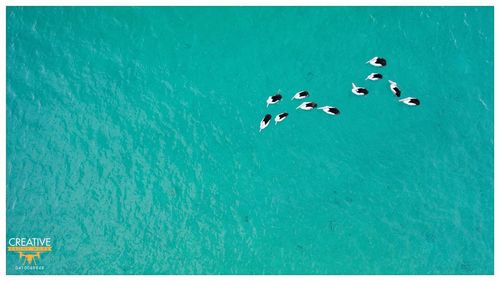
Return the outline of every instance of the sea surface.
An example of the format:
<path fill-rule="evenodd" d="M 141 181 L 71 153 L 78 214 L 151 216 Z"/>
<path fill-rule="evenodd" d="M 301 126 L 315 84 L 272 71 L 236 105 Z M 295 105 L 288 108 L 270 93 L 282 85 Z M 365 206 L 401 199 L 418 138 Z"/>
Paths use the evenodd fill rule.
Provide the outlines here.
<path fill-rule="evenodd" d="M 51 237 L 53 250 L 37 260 L 44 270 L 15 270 L 22 262 L 16 253 L 7 252 L 7 274 L 493 274 L 493 7 L 17 7 L 7 7 L 7 237 Z M 299 90 L 309 90 L 311 102 L 339 107 L 341 114 L 333 117 L 319 110 L 301 111 L 294 109 L 302 102 L 289 100 Z M 404 97 L 419 97 L 421 106 L 406 107 L 391 93 L 387 79 L 397 81 Z M 274 116 L 286 110 L 290 117 L 277 125 L 272 123 L 259 134 L 259 124 L 266 112 Z M 387 58 L 387 67 L 377 68 L 364 63 L 375 55 Z M 369 89 L 368 96 L 356 96 L 351 93 L 351 82 Z M 279 91 L 284 97 L 280 103 L 266 107 L 266 98 Z M 382 72 L 384 80 L 365 81 L 370 72 Z"/>

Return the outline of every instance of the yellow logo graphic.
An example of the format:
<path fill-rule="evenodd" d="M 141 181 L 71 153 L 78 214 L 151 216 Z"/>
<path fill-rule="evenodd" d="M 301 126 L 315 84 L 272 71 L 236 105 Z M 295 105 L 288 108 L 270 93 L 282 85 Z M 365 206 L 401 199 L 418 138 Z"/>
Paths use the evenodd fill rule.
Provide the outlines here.
<path fill-rule="evenodd" d="M 44 270 L 44 266 L 41 263 L 41 255 L 52 251 L 51 240 L 50 238 L 10 238 L 8 241 L 8 252 L 13 252 L 18 254 L 20 263 L 20 266 L 16 266 L 16 270 Z"/>

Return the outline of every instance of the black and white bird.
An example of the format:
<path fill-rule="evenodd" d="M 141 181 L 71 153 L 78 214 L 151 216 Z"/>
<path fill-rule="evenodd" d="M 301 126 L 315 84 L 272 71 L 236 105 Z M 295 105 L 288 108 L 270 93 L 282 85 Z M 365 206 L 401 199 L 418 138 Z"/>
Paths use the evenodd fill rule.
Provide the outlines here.
<path fill-rule="evenodd" d="M 259 132 L 260 132 L 268 126 L 272 117 L 271 114 L 266 114 L 262 120 L 260 124 L 260 128 Z"/>
<path fill-rule="evenodd" d="M 353 82 L 352 85 L 352 93 L 354 93 L 356 95 L 361 96 L 366 95 L 368 94 L 368 90 L 365 88 L 356 86 Z"/>
<path fill-rule="evenodd" d="M 317 109 L 322 110 L 326 113 L 332 115 L 336 115 L 340 114 L 340 112 L 338 108 L 330 106 L 322 106 L 324 107 L 320 107 Z"/>
<path fill-rule="evenodd" d="M 317 107 L 317 104 L 313 102 L 303 102 L 303 103 L 299 105 L 296 109 L 309 110 L 310 110 Z"/>
<path fill-rule="evenodd" d="M 367 63 L 371 64 L 372 66 L 381 67 L 386 66 L 387 63 L 385 59 L 380 57 L 375 57 L 366 62 Z"/>
<path fill-rule="evenodd" d="M 287 112 L 284 112 L 279 114 L 275 117 L 274 121 L 275 119 L 275 124 L 276 124 L 282 121 L 287 118 L 288 114 Z"/>
<path fill-rule="evenodd" d="M 367 76 L 365 80 L 370 80 L 374 81 L 379 80 L 383 78 L 383 75 L 379 73 L 371 73 L 371 74 Z"/>
<path fill-rule="evenodd" d="M 292 100 L 297 99 L 303 99 L 309 96 L 309 92 L 307 91 L 299 91 L 301 92 L 297 92 L 292 98 Z"/>
<path fill-rule="evenodd" d="M 401 96 L 401 92 L 396 82 L 389 80 L 388 81 L 390 84 L 390 88 L 393 93 L 396 97 L 400 97 Z"/>
<path fill-rule="evenodd" d="M 420 103 L 419 99 L 412 97 L 409 97 L 401 99 L 398 101 L 406 104 L 410 106 L 416 106 L 420 105 Z"/>
<path fill-rule="evenodd" d="M 267 106 L 269 106 L 271 104 L 275 104 L 279 102 L 282 98 L 282 95 L 280 94 L 275 94 L 277 95 L 269 96 L 268 98 L 266 104 L 267 102 Z"/>

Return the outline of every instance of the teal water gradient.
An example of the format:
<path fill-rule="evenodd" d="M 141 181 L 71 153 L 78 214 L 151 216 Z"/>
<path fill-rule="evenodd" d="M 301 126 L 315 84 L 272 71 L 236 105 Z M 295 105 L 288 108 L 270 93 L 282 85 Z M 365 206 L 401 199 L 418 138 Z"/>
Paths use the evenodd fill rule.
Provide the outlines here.
<path fill-rule="evenodd" d="M 7 237 L 52 237 L 54 252 L 42 256 L 43 272 L 15 271 L 18 255 L 7 252 L 7 273 L 17 274 L 493 274 L 493 7 L 379 7 L 196 8 L 176 7 L 122 8 L 78 8 L 8 7 L 7 20 Z M 310 90 L 312 101 L 339 107 L 343 114 L 333 117 L 319 111 L 297 112 L 290 96 L 302 89 Z M 364 63 L 373 56 L 384 56 L 388 61 L 383 81 L 363 81 L 374 68 Z M 390 93 L 386 79 L 397 81 L 405 96 L 417 96 L 423 104 L 413 108 L 403 105 Z M 283 111 L 291 112 L 288 119 L 259 133 L 258 124 L 266 112 L 275 115 Z M 265 108 L 265 99 L 279 89 L 285 97 L 281 103 Z M 351 81 L 370 89 L 370 95 L 361 98 L 351 94 Z"/>

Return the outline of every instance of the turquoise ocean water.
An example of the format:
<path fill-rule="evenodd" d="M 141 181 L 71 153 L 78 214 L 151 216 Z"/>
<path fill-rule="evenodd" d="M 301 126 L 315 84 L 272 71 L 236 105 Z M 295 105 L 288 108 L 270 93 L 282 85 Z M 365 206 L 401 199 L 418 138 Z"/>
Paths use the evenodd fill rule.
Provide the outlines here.
<path fill-rule="evenodd" d="M 7 252 L 7 273 L 13 274 L 493 274 L 493 7 L 388 7 L 188 8 L 184 7 L 114 8 L 79 8 L 7 7 L 7 237 L 51 237 L 54 251 L 42 255 L 43 271 L 14 270 L 21 263 L 17 254 Z M 331 117 L 318 110 L 307 112 L 294 110 L 300 101 L 289 101 L 293 93 L 306 89 L 317 104 L 337 106 L 343 113 Z M 398 82 L 404 96 L 416 96 L 422 101 L 419 107 L 404 106 L 391 94 L 387 78 Z M 259 122 L 267 112 L 274 116 L 285 110 L 291 114 L 286 120 L 259 133 Z M 376 69 L 364 63 L 373 56 L 383 56 L 389 61 L 386 68 Z M 351 81 L 368 88 L 371 94 L 360 98 L 351 93 Z M 265 100 L 280 89 L 285 99 L 266 109 Z M 378 69 L 385 77 L 382 81 L 363 81 L 366 76 Z"/>

